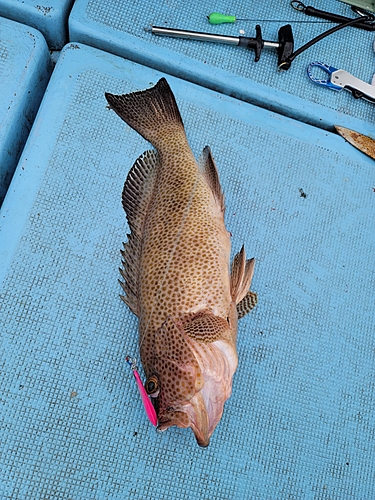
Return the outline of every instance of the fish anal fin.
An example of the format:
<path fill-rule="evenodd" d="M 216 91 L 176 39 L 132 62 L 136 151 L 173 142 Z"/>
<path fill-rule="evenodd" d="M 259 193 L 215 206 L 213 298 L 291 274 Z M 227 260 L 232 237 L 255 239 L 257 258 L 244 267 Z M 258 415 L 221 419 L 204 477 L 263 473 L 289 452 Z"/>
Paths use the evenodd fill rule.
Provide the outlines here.
<path fill-rule="evenodd" d="M 232 263 L 231 276 L 230 285 L 231 283 L 231 292 L 232 298 L 237 305 L 244 297 L 248 291 L 250 287 L 254 271 L 255 261 L 253 258 L 246 261 L 246 255 L 243 245 L 240 252 L 236 254 Z"/>
<path fill-rule="evenodd" d="M 131 232 L 128 236 L 128 241 L 121 252 L 122 258 L 122 266 L 120 272 L 125 282 L 121 284 L 126 295 L 123 299 L 130 308 L 134 314 L 137 314 L 137 307 L 138 299 L 137 295 L 138 285 L 138 278 L 142 237 L 145 220 L 148 212 L 154 189 L 157 167 L 159 160 L 158 152 L 150 150 L 143 153 L 136 161 L 130 171 L 125 182 L 122 194 L 122 204 L 125 211 Z"/>
<path fill-rule="evenodd" d="M 185 333 L 194 340 L 205 343 L 211 343 L 222 338 L 229 329 L 228 321 L 222 317 L 216 316 L 209 311 L 204 310 L 194 314 L 187 315 L 181 320 Z"/>
<path fill-rule="evenodd" d="M 237 304 L 236 309 L 237 309 L 238 319 L 240 319 L 250 312 L 256 305 L 258 301 L 258 299 L 257 294 L 251 291 L 248 291 L 241 301 Z"/>
<path fill-rule="evenodd" d="M 202 172 L 206 181 L 211 189 L 215 199 L 219 205 L 222 212 L 224 212 L 225 208 L 225 204 L 224 195 L 221 186 L 218 172 L 210 147 L 206 145 L 199 160 L 199 165 Z"/>

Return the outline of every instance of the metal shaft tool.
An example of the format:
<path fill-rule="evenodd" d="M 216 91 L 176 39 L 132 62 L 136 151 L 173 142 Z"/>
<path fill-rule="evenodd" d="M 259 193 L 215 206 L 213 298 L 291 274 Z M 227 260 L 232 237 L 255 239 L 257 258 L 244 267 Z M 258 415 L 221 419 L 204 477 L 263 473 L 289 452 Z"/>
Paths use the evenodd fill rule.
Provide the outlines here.
<path fill-rule="evenodd" d="M 278 38 L 278 42 L 275 42 L 263 40 L 260 25 L 256 25 L 256 34 L 255 38 L 242 36 L 236 37 L 217 34 L 214 34 L 161 27 L 153 26 L 150 29 L 146 28 L 147 31 L 151 31 L 154 35 L 159 35 L 194 40 L 226 44 L 242 47 L 249 49 L 253 49 L 255 53 L 255 62 L 259 61 L 261 52 L 264 48 L 277 50 L 278 54 L 278 66 L 282 63 L 293 53 L 294 43 L 291 26 L 289 24 L 279 28 Z"/>

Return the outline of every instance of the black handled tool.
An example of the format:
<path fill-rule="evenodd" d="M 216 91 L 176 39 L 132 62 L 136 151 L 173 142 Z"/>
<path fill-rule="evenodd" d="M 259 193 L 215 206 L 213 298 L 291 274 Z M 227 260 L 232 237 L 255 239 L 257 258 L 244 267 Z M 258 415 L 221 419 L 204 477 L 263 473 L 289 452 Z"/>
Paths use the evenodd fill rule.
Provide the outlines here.
<path fill-rule="evenodd" d="M 228 44 L 255 50 L 255 62 L 259 61 L 261 53 L 264 48 L 277 50 L 278 54 L 278 66 L 285 62 L 292 55 L 294 48 L 294 41 L 291 27 L 289 24 L 280 28 L 278 34 L 278 42 L 275 42 L 263 40 L 260 25 L 256 25 L 256 34 L 255 38 L 242 36 L 236 37 L 199 32 L 175 29 L 153 26 L 150 29 L 146 28 L 146 31 L 150 31 L 154 34 L 187 39 L 212 42 Z"/>
<path fill-rule="evenodd" d="M 196 40 L 230 44 L 255 50 L 255 62 L 259 61 L 263 48 L 270 48 L 278 50 L 278 68 L 281 70 L 288 70 L 296 57 L 319 41 L 341 29 L 361 23 L 371 21 L 373 16 L 371 15 L 365 16 L 360 13 L 360 17 L 350 19 L 320 34 L 305 44 L 294 52 L 294 43 L 292 31 L 290 24 L 280 27 L 278 34 L 278 42 L 266 41 L 262 39 L 261 29 L 259 25 L 256 25 L 256 38 L 244 37 L 236 37 L 214 34 L 158 27 L 153 26 L 149 29 L 145 27 L 146 31 L 150 31 L 154 34 Z"/>

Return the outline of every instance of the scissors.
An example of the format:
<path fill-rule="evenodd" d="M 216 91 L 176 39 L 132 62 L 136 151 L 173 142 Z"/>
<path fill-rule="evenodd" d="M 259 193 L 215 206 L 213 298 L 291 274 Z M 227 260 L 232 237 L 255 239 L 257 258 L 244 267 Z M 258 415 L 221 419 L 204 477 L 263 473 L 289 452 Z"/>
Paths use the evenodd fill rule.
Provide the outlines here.
<path fill-rule="evenodd" d="M 333 90 L 340 91 L 344 89 L 352 93 L 353 97 L 357 99 L 362 98 L 375 104 L 375 86 L 367 83 L 354 76 L 343 69 L 339 69 L 321 62 L 316 61 L 310 63 L 307 68 L 308 77 L 315 83 L 326 87 Z M 313 74 L 312 68 L 318 67 L 330 76 L 326 79 L 320 78 L 316 78 Z"/>

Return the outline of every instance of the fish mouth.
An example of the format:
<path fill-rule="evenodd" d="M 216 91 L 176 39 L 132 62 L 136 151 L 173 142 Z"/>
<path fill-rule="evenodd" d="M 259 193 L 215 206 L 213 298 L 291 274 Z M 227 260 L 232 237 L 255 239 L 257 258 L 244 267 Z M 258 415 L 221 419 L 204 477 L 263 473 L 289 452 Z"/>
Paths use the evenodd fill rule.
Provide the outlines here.
<path fill-rule="evenodd" d="M 209 444 L 212 431 L 210 433 L 210 422 L 209 415 L 206 408 L 203 396 L 201 393 L 197 393 L 189 402 L 183 405 L 178 409 L 169 409 L 163 414 L 159 416 L 158 425 L 158 430 L 162 432 L 170 427 L 175 426 L 182 428 L 190 427 L 194 434 L 198 445 L 202 447 L 207 447 Z"/>
<path fill-rule="evenodd" d="M 202 447 L 207 447 L 209 444 L 212 431 L 210 433 L 210 420 L 204 400 L 203 396 L 201 392 L 198 392 L 190 402 L 189 406 L 186 409 L 186 413 L 188 414 L 190 422 L 190 426 L 195 436 L 198 445 Z"/>
<path fill-rule="evenodd" d="M 204 377 L 204 383 L 203 387 L 190 401 L 191 405 L 186 409 L 190 419 L 190 425 L 195 435 L 198 444 L 204 447 L 209 445 L 210 438 L 222 416 L 225 402 L 231 396 L 232 382 L 233 375 L 237 367 L 237 355 L 234 347 L 227 343 L 221 341 L 217 341 L 211 344 L 202 344 L 196 343 L 192 346 Z"/>
<path fill-rule="evenodd" d="M 216 342 L 210 345 L 194 345 L 194 351 L 204 377 L 204 386 L 189 400 L 173 407 L 168 407 L 163 411 L 159 412 L 159 423 L 158 430 L 163 431 L 172 426 L 176 426 L 184 428 L 190 427 L 194 433 L 198 446 L 207 447 L 210 442 L 210 438 L 221 418 L 225 402 L 231 394 L 232 378 L 237 365 L 237 355 L 233 348 L 221 342 Z"/>

